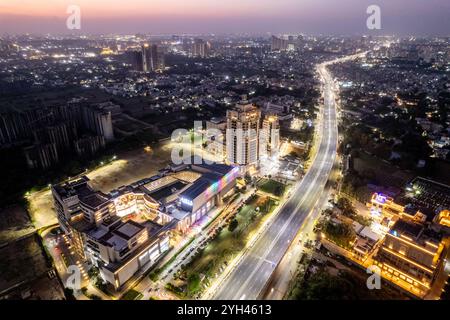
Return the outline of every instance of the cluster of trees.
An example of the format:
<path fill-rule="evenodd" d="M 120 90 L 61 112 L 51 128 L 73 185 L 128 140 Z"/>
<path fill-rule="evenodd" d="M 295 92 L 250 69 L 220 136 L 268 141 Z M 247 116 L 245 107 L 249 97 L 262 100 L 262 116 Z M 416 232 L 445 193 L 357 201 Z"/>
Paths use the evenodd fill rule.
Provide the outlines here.
<path fill-rule="evenodd" d="M 353 228 L 350 224 L 343 222 L 335 223 L 330 220 L 326 220 L 321 223 L 319 227 L 329 240 L 344 248 L 351 248 L 351 243 L 355 240 L 356 236 L 355 232 Z"/>
<path fill-rule="evenodd" d="M 343 197 L 340 197 L 336 203 L 336 207 L 341 210 L 342 214 L 347 217 L 356 221 L 361 224 L 366 226 L 370 225 L 371 221 L 371 220 L 360 215 L 357 212 L 351 201 L 347 198 Z"/>
<path fill-rule="evenodd" d="M 292 292 L 291 299 L 296 300 L 365 300 L 389 298 L 381 296 L 386 292 L 381 293 L 377 290 L 368 290 L 364 283 L 361 279 L 346 271 L 342 271 L 337 275 L 329 274 L 326 269 L 320 269 L 320 270 L 299 282 Z"/>
<path fill-rule="evenodd" d="M 352 203 L 349 199 L 344 197 L 340 197 L 337 202 L 336 205 L 336 207 L 342 211 L 342 214 L 346 216 L 351 218 L 357 215 L 356 209 L 354 207 Z"/>
<path fill-rule="evenodd" d="M 378 119 L 374 122 L 374 126 L 380 128 L 376 131 L 364 124 L 360 123 L 356 125 L 349 125 L 345 132 L 344 146 L 351 146 L 351 148 L 345 150 L 347 154 L 352 150 L 363 150 L 381 159 L 390 161 L 404 169 L 415 170 L 419 160 L 427 160 L 432 153 L 431 149 L 422 133 L 422 129 L 418 127 L 416 121 L 411 119 L 402 120 L 392 116 L 383 117 L 382 121 Z M 391 158 L 393 151 L 402 157 L 396 160 Z M 394 139 L 400 140 L 400 143 L 394 143 Z"/>

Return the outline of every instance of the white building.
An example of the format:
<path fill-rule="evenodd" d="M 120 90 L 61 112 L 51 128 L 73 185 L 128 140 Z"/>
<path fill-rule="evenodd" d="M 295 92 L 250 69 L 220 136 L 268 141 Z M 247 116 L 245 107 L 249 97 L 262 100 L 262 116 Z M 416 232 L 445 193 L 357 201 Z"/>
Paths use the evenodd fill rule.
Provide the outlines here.
<path fill-rule="evenodd" d="M 80 197 L 93 192 L 88 183 L 89 179 L 85 176 L 84 176 L 79 179 L 62 184 L 52 186 L 52 193 L 54 201 L 54 205 L 56 210 L 57 216 L 60 226 L 66 234 L 70 233 L 69 223 L 74 216 L 80 213 L 81 209 L 80 204 Z"/>
<path fill-rule="evenodd" d="M 216 156 L 224 157 L 225 153 L 225 136 L 227 124 L 227 120 L 224 118 L 212 118 L 208 121 L 206 121 L 206 136 L 205 136 L 207 143 L 207 148 L 210 153 Z"/>
<path fill-rule="evenodd" d="M 114 140 L 114 135 L 112 121 L 112 111 L 109 105 L 106 109 L 105 106 L 100 104 L 101 105 L 86 106 L 82 108 L 82 117 L 84 126 L 88 129 L 100 136 L 104 137 L 106 142 L 110 142 Z"/>
<path fill-rule="evenodd" d="M 99 268 L 100 274 L 103 280 L 113 285 L 115 289 L 119 288 L 138 272 L 144 272 L 154 265 L 161 255 L 169 249 L 169 235 L 160 226 L 149 222 L 141 224 L 131 220 L 123 222 L 119 219 L 112 219 L 111 223 L 104 222 L 103 224 L 87 233 L 86 238 L 86 256 L 95 266 Z"/>
<path fill-rule="evenodd" d="M 241 173 L 249 171 L 252 168 L 256 169 L 258 167 L 259 157 L 259 136 L 261 113 L 260 109 L 256 106 L 248 103 L 243 101 L 227 112 L 227 121 L 226 144 L 227 161 L 231 164 L 239 165 L 241 168 Z"/>
<path fill-rule="evenodd" d="M 260 157 L 267 157 L 272 158 L 278 156 L 280 145 L 280 129 L 279 120 L 276 115 L 266 115 L 262 123 L 262 127 L 260 133 L 259 148 L 260 146 Z"/>
<path fill-rule="evenodd" d="M 117 289 L 136 274 L 147 271 L 169 247 L 169 231 L 187 232 L 191 226 L 221 203 L 223 198 L 234 190 L 239 169 L 225 164 L 203 164 L 193 159 L 193 165 L 186 164 L 167 168 L 165 173 L 141 180 L 127 186 L 123 186 L 107 194 L 94 190 L 89 186 L 87 177 L 51 187 L 60 226 L 69 237 L 73 248 L 80 257 L 90 261 L 99 268 L 101 277 Z"/>

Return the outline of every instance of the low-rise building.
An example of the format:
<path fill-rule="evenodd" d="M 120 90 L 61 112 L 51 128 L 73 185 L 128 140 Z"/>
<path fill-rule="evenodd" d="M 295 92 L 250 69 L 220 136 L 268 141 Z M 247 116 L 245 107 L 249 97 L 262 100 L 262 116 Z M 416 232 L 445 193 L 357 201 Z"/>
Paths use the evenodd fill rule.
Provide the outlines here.
<path fill-rule="evenodd" d="M 128 280 L 139 272 L 144 272 L 154 265 L 161 255 L 169 249 L 169 236 L 165 229 L 161 226 L 150 221 L 143 223 L 138 223 L 132 220 L 125 221 L 113 219 L 110 223 L 103 223 L 98 227 L 89 231 L 86 235 L 86 248 L 87 258 L 99 269 L 101 277 L 107 282 L 113 285 L 115 289 L 119 288 Z"/>
<path fill-rule="evenodd" d="M 374 193 L 370 201 L 367 205 L 371 212 L 373 217 L 377 219 L 388 219 L 393 222 L 398 219 L 407 219 L 422 223 L 426 223 L 435 224 L 436 227 L 445 226 L 446 220 L 446 216 L 445 212 L 450 209 L 450 186 L 421 177 L 417 177 L 407 184 L 404 191 L 394 197 L 390 197 L 384 193 L 378 192 Z"/>
<path fill-rule="evenodd" d="M 374 257 L 374 262 L 381 270 L 382 274 L 395 283 L 398 279 L 405 281 L 411 285 L 411 291 L 418 293 L 422 295 L 429 291 L 436 277 L 443 265 L 443 257 L 444 245 L 442 241 L 442 237 L 437 233 L 425 227 L 421 224 L 412 221 L 398 220 L 386 235 L 377 253 Z"/>
<path fill-rule="evenodd" d="M 372 214 L 372 216 L 380 218 L 387 218 L 392 221 L 400 218 L 414 220 L 418 222 L 425 222 L 427 217 L 416 207 L 408 205 L 396 203 L 392 197 L 389 197 L 381 193 L 376 193 L 372 195 L 371 201 L 367 204 Z"/>

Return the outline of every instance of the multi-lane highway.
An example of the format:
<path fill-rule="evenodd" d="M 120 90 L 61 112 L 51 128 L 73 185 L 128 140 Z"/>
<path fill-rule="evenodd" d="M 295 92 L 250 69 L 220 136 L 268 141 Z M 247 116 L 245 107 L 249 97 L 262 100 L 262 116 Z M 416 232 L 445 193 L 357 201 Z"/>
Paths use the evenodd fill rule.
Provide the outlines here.
<path fill-rule="evenodd" d="M 318 65 L 317 69 L 322 81 L 324 104 L 321 109 L 319 135 L 317 152 L 309 170 L 302 180 L 296 185 L 290 197 L 269 226 L 252 246 L 248 249 L 230 273 L 225 278 L 215 293 L 214 299 L 224 300 L 229 299 L 233 300 L 258 299 L 263 292 L 269 279 L 301 227 L 309 213 L 314 207 L 318 201 L 327 181 L 335 159 L 337 146 L 338 132 L 337 128 L 334 81 L 327 69 L 327 65 L 345 60 L 351 59 L 356 56 L 350 56 Z"/>

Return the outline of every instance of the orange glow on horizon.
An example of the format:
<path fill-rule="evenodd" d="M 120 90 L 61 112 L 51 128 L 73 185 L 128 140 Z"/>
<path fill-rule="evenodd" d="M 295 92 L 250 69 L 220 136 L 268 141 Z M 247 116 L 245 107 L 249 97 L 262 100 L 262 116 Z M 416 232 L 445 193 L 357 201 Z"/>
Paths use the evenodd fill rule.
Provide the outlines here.
<path fill-rule="evenodd" d="M 29 0 L 0 0 L 0 14 L 39 17 L 51 17 L 64 18 L 68 16 L 66 12 L 69 5 L 80 5 L 82 16 L 89 18 L 138 17 L 173 16 L 204 16 L 208 15 L 213 16 L 241 15 L 251 13 L 255 14 L 263 12 L 270 14 L 280 12 L 276 2 L 272 0 L 230 0 L 226 1 L 194 0 L 189 1 L 183 0 L 130 0 L 126 1 L 120 0 L 47 0 L 43 1 Z M 257 10 L 254 9 L 257 4 Z"/>

